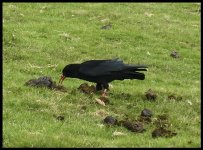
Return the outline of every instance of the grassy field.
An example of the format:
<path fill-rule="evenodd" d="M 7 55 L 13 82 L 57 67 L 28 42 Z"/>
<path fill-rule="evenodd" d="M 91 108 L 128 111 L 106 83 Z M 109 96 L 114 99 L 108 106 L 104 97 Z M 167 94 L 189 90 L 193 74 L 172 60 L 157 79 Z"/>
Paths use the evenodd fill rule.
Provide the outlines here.
<path fill-rule="evenodd" d="M 73 3 L 3 3 L 3 147 L 200 147 L 200 78 L 200 3 L 194 3 Z M 134 64 L 145 64 L 149 67 L 144 81 L 135 80 L 113 81 L 109 99 L 112 104 L 104 106 L 94 103 L 99 94 L 91 96 L 81 93 L 76 90 L 85 81 L 77 79 L 65 79 L 64 84 L 68 92 L 55 91 L 44 88 L 38 88 L 28 87 L 24 85 L 26 81 L 43 76 L 50 76 L 54 81 L 58 82 L 62 70 L 65 65 L 72 63 L 78 63 L 92 59 L 110 59 L 113 58 L 121 58 L 125 63 Z M 144 108 L 150 109 L 153 113 L 154 120 L 159 115 L 168 114 L 170 123 L 169 129 L 177 133 L 177 135 L 169 138 L 161 137 L 153 139 L 151 134 L 155 127 L 151 124 L 145 125 L 146 133 L 134 133 L 121 126 L 108 127 L 101 122 L 108 114 L 122 120 L 126 116 L 135 120 Z M 146 100 L 145 93 L 149 88 L 157 93 L 157 99 L 153 101 Z M 173 50 L 179 52 L 180 58 L 172 58 L 170 55 Z M 168 100 L 170 93 L 183 99 Z M 110 23 L 112 27 L 106 30 L 100 28 Z M 64 121 L 59 121 L 54 116 L 64 116 Z M 112 136 L 115 131 L 124 133 L 120 136 Z"/>

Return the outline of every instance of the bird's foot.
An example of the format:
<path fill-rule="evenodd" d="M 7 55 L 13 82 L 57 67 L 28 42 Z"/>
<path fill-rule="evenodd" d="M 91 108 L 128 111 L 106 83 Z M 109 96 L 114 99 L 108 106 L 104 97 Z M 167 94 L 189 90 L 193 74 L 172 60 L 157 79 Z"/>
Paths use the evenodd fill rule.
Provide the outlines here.
<path fill-rule="evenodd" d="M 108 97 L 108 91 L 109 90 L 105 89 L 101 91 L 101 96 L 104 97 Z"/>

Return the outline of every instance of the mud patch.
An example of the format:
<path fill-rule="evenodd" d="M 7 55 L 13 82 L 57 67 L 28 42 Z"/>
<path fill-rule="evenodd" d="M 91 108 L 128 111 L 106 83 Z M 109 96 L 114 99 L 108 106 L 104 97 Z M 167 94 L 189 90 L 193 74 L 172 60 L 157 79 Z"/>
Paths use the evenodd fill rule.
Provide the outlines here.
<path fill-rule="evenodd" d="M 165 129 L 162 127 L 156 129 L 152 132 L 152 136 L 153 138 L 162 137 L 170 137 L 175 136 L 178 134 L 175 132 L 173 132 L 169 130 Z"/>
<path fill-rule="evenodd" d="M 57 85 L 55 81 L 53 81 L 51 77 L 43 76 L 41 77 L 40 77 L 37 79 L 31 79 L 25 83 L 25 86 L 40 87 L 45 87 L 50 89 L 59 90 L 57 91 L 67 92 L 67 89 L 61 85 Z"/>
<path fill-rule="evenodd" d="M 136 132 L 141 133 L 147 130 L 145 129 L 144 128 L 144 127 L 142 123 L 140 122 L 126 121 L 122 121 L 121 125 L 122 125 L 129 130 L 133 132 Z"/>
<path fill-rule="evenodd" d="M 153 101 L 157 98 L 157 94 L 153 91 L 150 89 L 146 92 L 145 91 L 145 95 L 148 100 L 153 100 Z"/>
<path fill-rule="evenodd" d="M 96 92 L 96 90 L 95 86 L 91 85 L 90 87 L 88 84 L 89 83 L 85 83 L 81 84 L 78 88 L 78 90 L 82 92 L 83 93 L 88 94 L 92 94 Z"/>

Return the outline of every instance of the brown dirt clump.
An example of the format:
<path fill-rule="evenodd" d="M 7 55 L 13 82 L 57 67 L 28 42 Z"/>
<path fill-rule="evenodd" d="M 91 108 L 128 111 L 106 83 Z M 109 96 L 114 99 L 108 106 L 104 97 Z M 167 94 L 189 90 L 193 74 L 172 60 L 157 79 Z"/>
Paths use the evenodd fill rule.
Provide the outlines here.
<path fill-rule="evenodd" d="M 67 92 L 67 89 L 61 85 L 57 85 L 55 81 L 53 81 L 51 77 L 43 76 L 41 77 L 40 77 L 37 79 L 31 79 L 25 83 L 26 86 L 39 87 L 45 87 L 51 89 L 60 91 L 65 92 Z"/>
<path fill-rule="evenodd" d="M 155 100 L 157 98 L 157 94 L 153 91 L 150 89 L 146 92 L 145 91 L 146 94 L 145 95 L 148 100 Z"/>
<path fill-rule="evenodd" d="M 129 130 L 133 132 L 136 132 L 141 133 L 147 130 L 144 129 L 144 128 L 143 124 L 140 122 L 126 121 L 122 121 L 122 125 Z"/>
<path fill-rule="evenodd" d="M 162 128 L 164 127 L 158 127 L 160 128 L 155 128 L 157 129 L 153 130 L 152 135 L 153 138 L 160 137 L 171 137 L 177 135 L 177 133 L 175 132 L 173 132 L 169 130 Z"/>
<path fill-rule="evenodd" d="M 96 90 L 95 86 L 91 85 L 90 87 L 88 84 L 89 83 L 85 83 L 81 84 L 78 88 L 78 90 L 86 94 L 92 94 L 96 92 Z"/>
<path fill-rule="evenodd" d="M 179 58 L 181 56 L 177 53 L 179 52 L 176 52 L 175 50 L 171 52 L 170 56 L 174 58 Z"/>

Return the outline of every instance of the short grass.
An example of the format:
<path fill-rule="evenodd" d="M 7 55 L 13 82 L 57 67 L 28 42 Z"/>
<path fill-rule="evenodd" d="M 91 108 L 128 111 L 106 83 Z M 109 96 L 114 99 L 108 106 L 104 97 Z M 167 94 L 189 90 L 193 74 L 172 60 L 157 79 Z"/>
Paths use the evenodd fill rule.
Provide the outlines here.
<path fill-rule="evenodd" d="M 200 41 L 200 3 L 194 3 L 3 3 L 3 147 L 200 147 Z M 37 78 L 41 76 L 51 76 L 54 81 L 58 81 L 62 70 L 65 65 L 72 63 L 78 63 L 92 59 L 110 59 L 112 58 L 121 58 L 125 63 L 134 64 L 147 64 L 149 68 L 144 81 L 133 80 L 117 81 L 112 82 L 113 87 L 110 94 L 110 100 L 113 104 L 105 107 L 95 103 L 95 98 L 99 95 L 88 96 L 77 91 L 71 92 L 78 88 L 84 81 L 77 79 L 65 79 L 64 84 L 70 91 L 65 93 L 42 88 L 32 88 L 24 86 L 24 83 L 30 79 Z M 144 127 L 148 130 L 143 133 L 133 133 L 122 127 L 110 127 L 102 126 L 104 117 L 110 115 L 122 119 L 127 115 L 132 118 L 137 118 L 145 107 L 152 110 L 155 116 L 165 113 L 169 115 L 172 130 L 177 132 L 176 136 L 169 138 L 152 138 L 151 133 L 155 127 L 150 125 Z M 156 101 L 152 102 L 146 100 L 145 93 L 150 88 L 158 94 Z M 183 100 L 167 100 L 170 94 L 181 96 Z M 179 59 L 171 58 L 170 54 L 175 49 L 180 55 Z M 111 136 L 115 130 L 127 134 L 122 136 Z M 108 30 L 99 29 L 104 25 L 112 23 L 112 28 Z M 53 115 L 64 115 L 65 121 L 59 121 Z M 81 111 L 82 106 L 88 107 L 85 111 Z"/>

